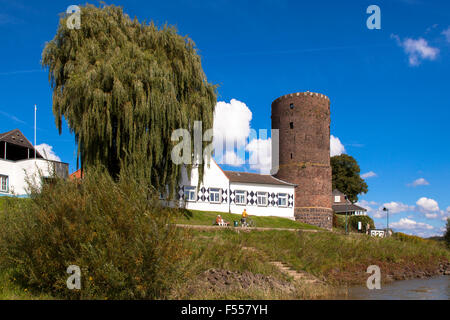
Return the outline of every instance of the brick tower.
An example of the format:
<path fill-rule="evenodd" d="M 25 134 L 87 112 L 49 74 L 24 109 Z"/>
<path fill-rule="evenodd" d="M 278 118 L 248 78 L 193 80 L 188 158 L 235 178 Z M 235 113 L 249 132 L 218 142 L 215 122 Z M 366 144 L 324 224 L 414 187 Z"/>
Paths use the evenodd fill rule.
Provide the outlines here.
<path fill-rule="evenodd" d="M 279 167 L 275 177 L 298 185 L 295 192 L 295 216 L 296 220 L 331 230 L 333 217 L 332 208 L 332 180 L 330 161 L 330 99 L 324 95 L 310 92 L 303 92 L 283 96 L 275 100 L 272 104 L 272 129 L 279 129 Z"/>

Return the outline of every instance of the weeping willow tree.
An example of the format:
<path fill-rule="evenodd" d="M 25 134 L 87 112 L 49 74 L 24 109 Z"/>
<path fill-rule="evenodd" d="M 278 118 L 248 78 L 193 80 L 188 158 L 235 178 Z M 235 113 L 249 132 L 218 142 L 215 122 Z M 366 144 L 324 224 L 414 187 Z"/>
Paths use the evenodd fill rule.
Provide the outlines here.
<path fill-rule="evenodd" d="M 140 23 L 137 19 L 131 20 L 120 7 L 112 6 L 95 7 L 89 4 L 81 8 L 81 29 L 68 29 L 67 24 L 68 15 L 62 15 L 57 32 L 53 40 L 47 43 L 42 53 L 42 65 L 49 70 L 49 78 L 53 91 L 53 111 L 60 134 L 64 118 L 76 140 L 81 167 L 101 164 L 105 166 L 112 176 L 117 176 L 124 166 L 135 168 L 145 175 L 150 184 L 161 190 L 166 186 L 174 187 L 180 175 L 180 167 L 171 162 L 171 151 L 175 143 L 171 141 L 172 131 L 181 128 L 188 129 L 193 138 L 194 121 L 202 121 L 203 131 L 212 128 L 214 108 L 216 101 L 216 87 L 208 82 L 201 66 L 201 59 L 192 40 L 179 35 L 174 27 L 166 26 L 159 28 L 152 23 Z M 203 166 L 200 166 L 200 176 L 203 177 Z M 189 175 L 192 166 L 188 166 Z"/>

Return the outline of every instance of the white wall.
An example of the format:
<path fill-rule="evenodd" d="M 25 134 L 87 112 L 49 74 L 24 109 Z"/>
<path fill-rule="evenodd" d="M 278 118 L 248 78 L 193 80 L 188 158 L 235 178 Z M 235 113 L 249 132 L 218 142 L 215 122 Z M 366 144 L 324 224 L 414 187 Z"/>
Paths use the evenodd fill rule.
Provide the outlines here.
<path fill-rule="evenodd" d="M 278 207 L 277 203 L 273 206 L 269 204 L 268 206 L 259 206 L 255 203 L 254 205 L 248 204 L 244 206 L 234 204 L 232 197 L 230 201 L 230 195 L 233 191 L 238 190 L 247 191 L 249 201 L 251 192 L 266 192 L 270 194 L 286 193 L 290 195 L 293 202 L 294 196 L 294 186 L 286 186 L 259 184 L 230 183 L 228 178 L 219 166 L 212 160 L 210 166 L 205 168 L 203 183 L 196 189 L 198 200 L 194 202 L 186 201 L 180 201 L 179 205 L 191 210 L 226 212 L 241 214 L 245 207 L 249 215 L 266 216 L 276 216 L 294 219 L 294 203 L 289 207 Z M 183 186 L 192 186 L 197 187 L 199 177 L 197 168 L 193 168 L 191 174 L 191 180 L 187 176 L 187 172 L 183 167 L 182 172 L 182 178 L 180 184 L 179 195 L 183 194 Z M 223 196 L 220 204 L 212 203 L 209 200 L 209 195 L 207 191 L 210 188 L 217 188 L 221 189 Z M 204 188 L 205 194 L 202 193 Z"/>
<path fill-rule="evenodd" d="M 230 206 L 232 214 L 233 213 L 241 214 L 245 208 L 249 215 L 264 216 L 272 216 L 283 217 L 295 220 L 294 213 L 295 202 L 292 203 L 292 206 L 284 207 L 278 207 L 277 198 L 274 199 L 275 205 L 269 204 L 266 206 L 258 206 L 256 200 L 254 204 L 249 203 L 246 205 L 240 205 L 232 203 Z M 270 194 L 286 193 L 295 199 L 295 195 L 294 186 L 290 186 L 258 184 L 230 183 L 231 192 L 238 190 L 247 191 L 247 199 L 250 199 L 251 192 L 255 193 L 253 199 L 256 199 L 256 192 L 266 192 Z"/>
<path fill-rule="evenodd" d="M 200 199 L 196 202 L 182 201 L 181 205 L 185 205 L 186 209 L 208 211 L 229 212 L 228 197 L 229 180 L 221 169 L 216 163 L 215 161 L 211 161 L 209 166 L 205 166 L 203 182 L 198 189 L 197 186 L 199 179 L 199 175 L 198 168 L 193 168 L 191 172 L 191 179 L 189 180 L 187 175 L 187 171 L 184 167 L 182 170 L 182 178 L 180 184 L 181 187 L 186 186 L 191 186 L 196 187 L 197 195 L 200 197 L 205 196 L 204 200 Z M 223 196 L 220 203 L 210 203 L 207 190 L 210 188 L 217 188 L 221 189 Z M 203 187 L 206 190 L 204 195 L 202 191 Z M 181 194 L 181 189 L 178 190 Z"/>
<path fill-rule="evenodd" d="M 40 184 L 39 172 L 41 172 L 43 177 L 51 177 L 52 163 L 44 159 L 33 159 L 17 161 L 18 162 L 0 159 L 0 175 L 8 176 L 9 180 L 9 188 L 8 193 L 0 192 L 0 195 L 12 195 L 23 196 L 27 194 L 27 187 L 26 178 L 27 176 L 33 181 Z"/>

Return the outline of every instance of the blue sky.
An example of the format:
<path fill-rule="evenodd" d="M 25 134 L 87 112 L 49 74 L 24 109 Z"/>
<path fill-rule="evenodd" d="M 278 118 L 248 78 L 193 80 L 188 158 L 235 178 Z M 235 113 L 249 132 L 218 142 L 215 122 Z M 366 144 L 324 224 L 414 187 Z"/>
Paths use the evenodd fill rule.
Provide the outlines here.
<path fill-rule="evenodd" d="M 450 116 L 450 100 L 448 95 L 450 67 L 450 5 L 448 1 L 395 0 L 387 1 L 188 1 L 116 1 L 106 2 L 123 6 L 126 13 L 141 20 L 153 20 L 160 25 L 167 23 L 178 27 L 180 33 L 191 37 L 199 49 L 208 80 L 219 85 L 219 100 L 224 102 L 223 109 L 234 108 L 247 114 L 247 125 L 255 129 L 270 128 L 270 103 L 281 95 L 308 90 L 325 94 L 331 99 L 332 124 L 330 133 L 338 138 L 346 152 L 356 158 L 363 173 L 373 172 L 375 176 L 368 178 L 369 193 L 361 197 L 361 203 L 367 207 L 379 227 L 385 227 L 385 218 L 378 209 L 387 203 L 392 212 L 390 220 L 397 230 L 422 235 L 442 234 L 443 218 L 450 213 L 450 134 L 448 129 Z M 40 68 L 41 53 L 45 43 L 53 38 L 58 24 L 58 15 L 75 1 L 26 1 L 0 0 L 0 33 L 2 41 L 0 76 L 0 133 L 19 127 L 31 141 L 33 137 L 33 105 L 38 104 L 38 144 L 48 144 L 61 160 L 69 163 L 71 172 L 76 169 L 76 147 L 67 127 L 60 136 L 55 126 L 51 106 L 51 92 L 46 72 Z M 371 3 L 381 7 L 381 30 L 368 30 L 366 9 Z M 255 169 L 248 166 L 230 167 L 238 170 Z"/>

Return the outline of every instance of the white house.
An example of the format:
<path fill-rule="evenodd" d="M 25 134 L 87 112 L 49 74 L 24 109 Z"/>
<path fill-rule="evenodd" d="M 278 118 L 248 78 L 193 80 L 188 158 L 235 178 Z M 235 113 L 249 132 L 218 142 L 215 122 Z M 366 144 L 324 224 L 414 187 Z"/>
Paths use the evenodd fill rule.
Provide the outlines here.
<path fill-rule="evenodd" d="M 180 206 L 193 210 L 227 212 L 241 214 L 245 208 L 249 215 L 266 216 L 275 216 L 289 218 L 294 220 L 294 192 L 296 185 L 277 179 L 270 175 L 263 175 L 251 173 L 224 171 L 220 168 L 214 160 L 211 160 L 210 165 L 206 165 L 204 171 L 203 182 L 197 188 L 199 176 L 198 168 L 194 167 L 191 172 L 191 177 L 189 180 L 186 170 L 182 170 L 182 177 L 179 186 L 177 195 Z"/>
<path fill-rule="evenodd" d="M 62 177 L 67 177 L 68 173 L 68 164 L 44 159 L 40 153 L 36 151 L 32 144 L 29 141 L 18 129 L 0 134 L 0 196 L 8 195 L 25 196 L 27 193 L 27 178 L 35 181 L 41 184 L 40 178 L 47 179 L 51 178 L 55 172 L 55 174 Z"/>
<path fill-rule="evenodd" d="M 367 209 L 352 203 L 347 197 L 345 194 L 336 189 L 334 189 L 332 195 L 332 203 L 333 201 L 332 207 L 333 211 L 337 214 L 360 215 L 367 215 Z"/>

